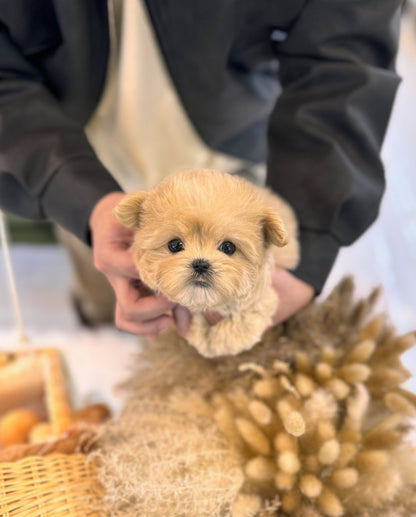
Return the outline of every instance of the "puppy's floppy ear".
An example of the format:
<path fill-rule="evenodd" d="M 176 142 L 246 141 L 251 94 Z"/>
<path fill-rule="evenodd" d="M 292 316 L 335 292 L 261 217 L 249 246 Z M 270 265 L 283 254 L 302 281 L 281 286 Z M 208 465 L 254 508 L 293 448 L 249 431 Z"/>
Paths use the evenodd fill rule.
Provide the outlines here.
<path fill-rule="evenodd" d="M 275 212 L 275 211 L 267 207 L 263 220 L 263 229 L 265 241 L 268 244 L 273 244 L 279 247 L 282 247 L 286 245 L 288 241 L 288 236 L 285 228 L 282 221 Z"/>
<path fill-rule="evenodd" d="M 140 224 L 140 219 L 142 212 L 142 204 L 148 194 L 144 191 L 140 191 L 135 193 L 126 195 L 118 205 L 114 209 L 114 214 L 117 220 L 123 225 L 130 228 L 138 228 Z"/>

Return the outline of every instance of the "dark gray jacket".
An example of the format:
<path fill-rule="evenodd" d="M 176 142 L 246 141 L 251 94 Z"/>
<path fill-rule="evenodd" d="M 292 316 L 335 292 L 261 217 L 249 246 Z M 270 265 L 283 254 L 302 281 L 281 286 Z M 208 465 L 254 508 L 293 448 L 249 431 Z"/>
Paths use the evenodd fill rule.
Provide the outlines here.
<path fill-rule="evenodd" d="M 340 246 L 354 242 L 376 218 L 384 186 L 384 177 L 380 151 L 398 82 L 394 69 L 402 4 L 400 0 L 157 0 L 145 0 L 171 77 L 192 123 L 204 141 L 213 148 L 256 162 L 267 161 L 269 185 L 287 199 L 296 210 L 301 230 L 302 260 L 295 274 L 320 291 Z M 99 100 L 103 87 L 109 51 L 107 0 L 0 0 L 0 204 L 5 210 L 30 218 L 46 218 L 62 225 L 88 242 L 88 217 L 95 202 L 106 193 L 120 188 L 97 159 L 82 130 Z"/>

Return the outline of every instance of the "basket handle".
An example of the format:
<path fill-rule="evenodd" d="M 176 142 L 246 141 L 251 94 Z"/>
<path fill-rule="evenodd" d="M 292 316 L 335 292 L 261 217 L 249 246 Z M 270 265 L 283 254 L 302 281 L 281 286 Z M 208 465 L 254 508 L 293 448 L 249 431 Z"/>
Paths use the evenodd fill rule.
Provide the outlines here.
<path fill-rule="evenodd" d="M 2 245 L 6 269 L 10 290 L 11 299 L 17 326 L 18 336 L 17 346 L 25 344 L 29 341 L 25 333 L 24 328 L 21 309 L 18 296 L 14 272 L 10 255 L 9 237 L 8 234 L 5 216 L 2 210 L 0 210 L 0 240 Z"/>

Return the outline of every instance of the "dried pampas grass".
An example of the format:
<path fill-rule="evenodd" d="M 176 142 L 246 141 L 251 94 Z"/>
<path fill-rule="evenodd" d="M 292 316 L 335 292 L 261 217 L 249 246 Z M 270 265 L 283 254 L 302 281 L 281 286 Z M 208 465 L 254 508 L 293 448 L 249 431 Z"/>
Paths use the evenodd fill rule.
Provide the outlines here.
<path fill-rule="evenodd" d="M 252 349 L 237 356 L 213 359 L 203 358 L 172 332 L 149 344 L 140 355 L 134 373 L 125 387 L 130 391 L 130 400 L 120 418 L 105 427 L 99 445 L 100 479 L 106 490 L 106 502 L 113 515 L 188 517 L 262 517 L 269 515 L 304 517 L 413 517 L 416 513 L 416 452 L 408 437 L 415 417 L 416 397 L 400 386 L 409 375 L 400 361 L 400 355 L 414 343 L 414 335 L 397 337 L 384 315 L 370 319 L 377 292 L 355 304 L 351 279 L 345 279 L 325 302 L 312 305 L 282 325 L 267 333 L 262 342 Z"/>
<path fill-rule="evenodd" d="M 174 398 L 164 400 L 160 398 L 135 400 L 129 404 L 118 421 L 114 421 L 107 427 L 101 441 L 102 445 L 97 454 L 101 464 L 100 480 L 106 488 L 104 502 L 112 516 L 141 516 L 154 517 L 179 515 L 220 517 L 225 507 L 230 507 L 243 481 L 243 475 L 236 455 L 210 419 L 196 409 L 200 402 L 203 410 L 204 403 L 193 398 L 188 400 L 177 393 Z"/>

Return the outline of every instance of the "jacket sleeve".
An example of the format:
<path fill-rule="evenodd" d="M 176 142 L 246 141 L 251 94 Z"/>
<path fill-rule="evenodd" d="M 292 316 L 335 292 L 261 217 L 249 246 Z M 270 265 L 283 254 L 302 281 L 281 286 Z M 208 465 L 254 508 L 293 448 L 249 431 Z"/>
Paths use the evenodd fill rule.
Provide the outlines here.
<path fill-rule="evenodd" d="M 0 23 L 0 206 L 6 211 L 31 219 L 48 219 L 63 226 L 87 243 L 89 238 L 88 219 L 94 205 L 105 193 L 121 189 L 105 168 L 100 164 L 88 142 L 81 126 L 64 113 L 57 100 L 45 86 L 41 73 L 24 55 L 12 39 L 5 26 Z"/>
<path fill-rule="evenodd" d="M 300 228 L 301 262 L 294 274 L 313 286 L 320 292 L 341 246 L 350 244 L 360 236 L 376 218 L 385 183 L 380 151 L 399 80 L 393 68 L 397 49 L 402 2 L 397 0 L 307 0 L 301 14 L 289 30 L 285 39 L 273 43 L 280 62 L 279 74 L 283 90 L 270 119 L 269 132 L 268 184 L 292 204 L 298 216 Z"/>

